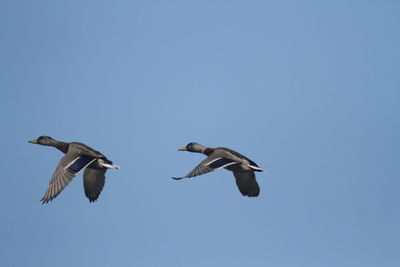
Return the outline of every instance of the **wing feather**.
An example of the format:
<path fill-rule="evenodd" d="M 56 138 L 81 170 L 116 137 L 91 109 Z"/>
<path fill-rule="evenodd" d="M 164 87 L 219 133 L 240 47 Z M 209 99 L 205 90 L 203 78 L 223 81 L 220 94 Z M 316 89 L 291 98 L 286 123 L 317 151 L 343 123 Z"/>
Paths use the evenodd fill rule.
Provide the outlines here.
<path fill-rule="evenodd" d="M 253 171 L 233 171 L 239 191 L 245 196 L 254 197 L 258 196 L 260 192 L 260 189 L 258 183 L 257 183 L 255 175 Z"/>
<path fill-rule="evenodd" d="M 105 168 L 101 168 L 97 166 L 97 162 L 94 162 L 90 165 L 84 170 L 83 179 L 85 194 L 91 203 L 97 200 L 104 187 L 105 183 L 105 174 L 107 169 Z"/>
<path fill-rule="evenodd" d="M 43 204 L 49 202 L 59 195 L 63 189 L 64 189 L 80 170 L 84 169 L 88 165 L 96 159 L 91 157 L 89 160 L 87 156 L 83 156 L 72 154 L 67 153 L 60 161 L 56 168 L 55 172 L 54 172 L 50 181 L 47 189 L 44 196 L 41 200 Z"/>
<path fill-rule="evenodd" d="M 213 153 L 208 157 L 198 164 L 194 169 L 185 176 L 183 177 L 173 177 L 173 179 L 178 180 L 185 178 L 189 178 L 205 174 L 209 172 L 235 164 L 239 163 L 234 159 L 220 153 Z"/>

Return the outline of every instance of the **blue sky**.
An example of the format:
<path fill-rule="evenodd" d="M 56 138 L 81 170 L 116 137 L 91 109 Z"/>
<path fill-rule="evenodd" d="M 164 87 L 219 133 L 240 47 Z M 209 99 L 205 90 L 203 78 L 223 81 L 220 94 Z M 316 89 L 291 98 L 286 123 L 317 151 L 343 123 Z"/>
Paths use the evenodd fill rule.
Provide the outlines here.
<path fill-rule="evenodd" d="M 2 266 L 322 266 L 400 266 L 399 193 L 400 75 L 400 4 L 396 1 L 286 1 L 1 1 L 0 6 L 0 108 L 3 169 L 0 190 L 1 225 L 0 262 Z M 96 203 L 89 203 L 84 195 L 81 175 L 77 176 L 55 201 L 43 206 L 40 201 L 61 154 L 53 148 L 31 145 L 26 141 L 46 134 L 62 141 L 81 141 L 100 151 L 120 166 L 121 170 L 108 170 L 105 189 Z M 256 174 L 262 193 L 258 198 L 241 197 L 231 172 L 221 170 L 188 180 L 174 181 L 169 177 L 186 175 L 205 156 L 176 151 L 192 140 L 211 147 L 224 146 L 237 150 L 268 171 Z"/>

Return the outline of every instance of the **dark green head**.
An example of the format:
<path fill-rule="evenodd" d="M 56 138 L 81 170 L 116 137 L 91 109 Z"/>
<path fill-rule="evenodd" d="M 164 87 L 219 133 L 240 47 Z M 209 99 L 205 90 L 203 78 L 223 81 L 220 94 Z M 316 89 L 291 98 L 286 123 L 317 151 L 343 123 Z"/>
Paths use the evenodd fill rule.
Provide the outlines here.
<path fill-rule="evenodd" d="M 177 150 L 182 151 L 196 152 L 200 153 L 204 151 L 205 147 L 200 144 L 194 142 L 190 142 L 190 143 L 186 145 L 186 146 L 179 149 Z"/>
<path fill-rule="evenodd" d="M 33 140 L 27 141 L 30 143 L 43 145 L 48 146 L 53 146 L 57 141 L 52 138 L 48 136 L 41 136 L 36 139 L 37 140 Z"/>

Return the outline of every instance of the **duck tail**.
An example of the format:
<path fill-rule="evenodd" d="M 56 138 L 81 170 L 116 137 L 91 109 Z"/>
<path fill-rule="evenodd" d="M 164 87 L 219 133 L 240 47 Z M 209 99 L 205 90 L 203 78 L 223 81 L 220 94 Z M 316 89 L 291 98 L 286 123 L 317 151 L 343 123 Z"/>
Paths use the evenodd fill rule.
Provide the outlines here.
<path fill-rule="evenodd" d="M 259 166 L 250 165 L 248 166 L 254 171 L 261 172 L 265 171 L 263 169 L 258 167 Z"/>
<path fill-rule="evenodd" d="M 116 169 L 120 169 L 120 166 L 106 163 L 101 163 L 102 166 L 108 168 Z"/>
<path fill-rule="evenodd" d="M 112 161 L 107 159 L 104 155 L 102 158 L 98 160 L 99 165 L 106 168 L 116 169 L 120 169 L 120 166 L 116 165 L 114 165 Z"/>

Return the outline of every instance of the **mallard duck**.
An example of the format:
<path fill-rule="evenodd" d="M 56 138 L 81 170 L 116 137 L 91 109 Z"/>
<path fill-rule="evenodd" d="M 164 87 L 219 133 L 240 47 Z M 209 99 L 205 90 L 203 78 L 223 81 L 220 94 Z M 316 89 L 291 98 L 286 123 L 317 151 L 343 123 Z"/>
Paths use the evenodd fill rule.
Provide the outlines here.
<path fill-rule="evenodd" d="M 255 197 L 259 195 L 260 189 L 255 177 L 254 171 L 261 172 L 263 171 L 256 163 L 239 153 L 228 148 L 221 147 L 213 148 L 209 148 L 194 142 L 192 142 L 177 150 L 180 151 L 186 151 L 206 154 L 204 155 L 209 156 L 198 165 L 189 173 L 183 177 L 172 177 L 173 179 L 178 180 L 194 177 L 200 175 L 222 168 L 224 168 L 233 172 L 238 188 L 242 195 L 251 197 Z"/>
<path fill-rule="evenodd" d="M 58 141 L 48 136 L 41 136 L 34 140 L 28 141 L 30 143 L 48 146 L 53 146 L 65 154 L 61 159 L 54 172 L 44 196 L 41 200 L 43 204 L 47 203 L 57 197 L 61 192 L 75 176 L 79 171 L 84 170 L 83 178 L 84 184 L 84 192 L 91 203 L 97 200 L 105 184 L 105 173 L 108 168 L 112 168 L 119 169 L 119 166 L 115 165 L 102 154 L 88 146 L 82 143 L 76 142 L 69 143 Z"/>

